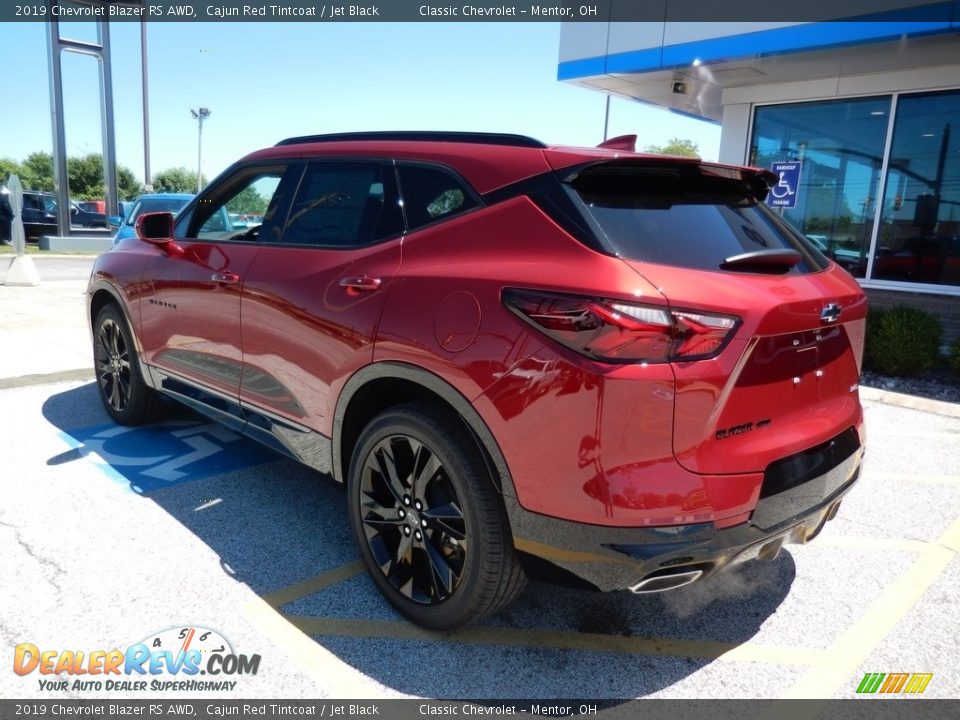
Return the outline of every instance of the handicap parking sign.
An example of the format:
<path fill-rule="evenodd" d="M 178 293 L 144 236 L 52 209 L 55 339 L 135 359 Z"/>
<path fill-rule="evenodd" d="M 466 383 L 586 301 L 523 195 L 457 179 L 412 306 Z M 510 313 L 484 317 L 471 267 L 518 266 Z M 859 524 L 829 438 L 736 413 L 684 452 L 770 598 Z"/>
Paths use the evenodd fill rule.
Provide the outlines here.
<path fill-rule="evenodd" d="M 766 202 L 770 207 L 787 208 L 792 208 L 796 206 L 802 162 L 797 160 L 789 162 L 775 162 L 771 164 L 771 171 L 779 177 L 767 195 Z"/>

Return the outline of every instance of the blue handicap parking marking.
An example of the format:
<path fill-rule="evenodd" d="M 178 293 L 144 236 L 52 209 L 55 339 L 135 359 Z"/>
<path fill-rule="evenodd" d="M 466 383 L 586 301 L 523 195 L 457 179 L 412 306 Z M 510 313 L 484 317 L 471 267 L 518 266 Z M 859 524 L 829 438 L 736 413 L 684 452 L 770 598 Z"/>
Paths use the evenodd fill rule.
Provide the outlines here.
<path fill-rule="evenodd" d="M 797 203 L 802 165 L 802 161 L 792 161 L 790 162 L 775 162 L 771 164 L 771 171 L 779 177 L 768 193 L 766 201 L 769 206 L 784 208 L 794 208 Z"/>
<path fill-rule="evenodd" d="M 215 423 L 198 420 L 173 420 L 163 423 L 141 427 L 126 427 L 109 424 L 73 430 L 65 434 L 65 438 L 83 456 L 97 464 L 113 479 L 127 481 L 134 491 L 144 493 L 178 484 L 278 460 L 280 455 Z"/>

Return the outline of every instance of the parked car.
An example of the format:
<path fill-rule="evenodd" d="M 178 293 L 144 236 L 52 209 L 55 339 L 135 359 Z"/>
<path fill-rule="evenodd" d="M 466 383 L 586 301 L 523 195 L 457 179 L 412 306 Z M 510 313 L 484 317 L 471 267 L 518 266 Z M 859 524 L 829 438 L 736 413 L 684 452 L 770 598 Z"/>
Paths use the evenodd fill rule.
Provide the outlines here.
<path fill-rule="evenodd" d="M 0 243 L 9 243 L 12 238 L 12 232 L 11 225 L 13 217 L 13 213 L 8 196 L 9 192 L 5 186 L 0 185 Z"/>
<path fill-rule="evenodd" d="M 874 261 L 873 277 L 892 280 L 931 283 L 956 284 L 960 279 L 960 236 L 927 236 L 900 239 L 890 248 L 879 248 Z"/>
<path fill-rule="evenodd" d="M 145 213 L 164 212 L 176 213 L 188 203 L 195 195 L 184 193 L 156 193 L 142 195 L 133 202 L 119 224 L 118 230 L 114 237 L 114 245 L 126 238 L 135 237 L 135 225 L 138 218 Z"/>
<path fill-rule="evenodd" d="M 84 201 L 77 201 L 76 204 L 79 208 L 90 212 L 105 215 L 106 211 L 106 200 L 86 200 Z"/>
<path fill-rule="evenodd" d="M 518 594 L 527 575 L 604 590 L 663 591 L 687 584 L 751 558 L 774 558 L 783 544 L 809 541 L 831 519 L 858 476 L 864 439 L 858 384 L 866 313 L 865 295 L 853 279 L 763 204 L 771 173 L 680 158 L 637 154 L 626 149 L 548 147 L 528 137 L 492 134 L 406 132 L 295 137 L 241 159 L 178 213 L 143 215 L 137 225 L 140 241 L 125 242 L 96 259 L 87 293 L 100 400 L 119 424 L 149 423 L 162 416 L 166 399 L 177 400 L 346 484 L 346 511 L 364 564 L 379 591 L 407 618 L 433 629 L 455 628 L 496 612 Z M 267 204 L 260 226 L 224 232 L 220 215 L 240 197 Z"/>
<path fill-rule="evenodd" d="M 57 222 L 57 197 L 52 193 L 33 191 L 24 191 L 21 216 L 24 226 L 26 241 L 33 242 L 46 235 L 55 235 L 59 232 Z M 81 209 L 75 203 L 71 203 L 71 227 L 95 228 L 106 227 L 106 217 L 102 214 L 89 212 Z M 12 220 L 12 209 L 10 205 L 8 192 L 0 193 L 0 240 L 6 241 L 11 238 L 10 224 Z"/>
<path fill-rule="evenodd" d="M 807 234 L 806 238 L 820 251 L 856 277 L 861 277 L 865 275 L 867 262 L 865 254 L 842 246 L 830 240 L 827 235 L 817 234 Z"/>
<path fill-rule="evenodd" d="M 71 227 L 98 228 L 107 228 L 107 221 L 104 213 L 91 211 L 80 207 L 77 203 L 71 202 Z"/>

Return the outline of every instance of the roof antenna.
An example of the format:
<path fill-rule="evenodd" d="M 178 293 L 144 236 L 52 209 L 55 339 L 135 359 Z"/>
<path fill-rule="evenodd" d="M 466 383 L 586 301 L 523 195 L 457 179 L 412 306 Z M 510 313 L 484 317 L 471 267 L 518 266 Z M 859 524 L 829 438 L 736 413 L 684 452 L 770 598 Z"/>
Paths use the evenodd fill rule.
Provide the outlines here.
<path fill-rule="evenodd" d="M 627 134 L 608 139 L 598 145 L 597 147 L 616 150 L 622 150 L 632 152 L 636 152 L 636 146 L 637 134 Z"/>

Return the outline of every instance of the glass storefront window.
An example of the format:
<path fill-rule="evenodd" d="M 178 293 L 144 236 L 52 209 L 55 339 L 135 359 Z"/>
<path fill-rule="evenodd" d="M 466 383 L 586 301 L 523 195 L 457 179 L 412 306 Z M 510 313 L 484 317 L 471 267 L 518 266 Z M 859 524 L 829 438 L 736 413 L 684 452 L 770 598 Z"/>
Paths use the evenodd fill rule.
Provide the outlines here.
<path fill-rule="evenodd" d="M 793 208 L 781 208 L 782 215 L 824 252 L 857 277 L 865 277 L 873 229 L 878 188 L 892 97 L 882 96 L 832 101 L 763 106 L 756 109 L 748 164 L 768 168 L 775 162 L 800 160 L 802 165 Z"/>
<path fill-rule="evenodd" d="M 876 253 L 871 277 L 878 279 L 960 286 L 960 91 L 899 96 Z"/>

